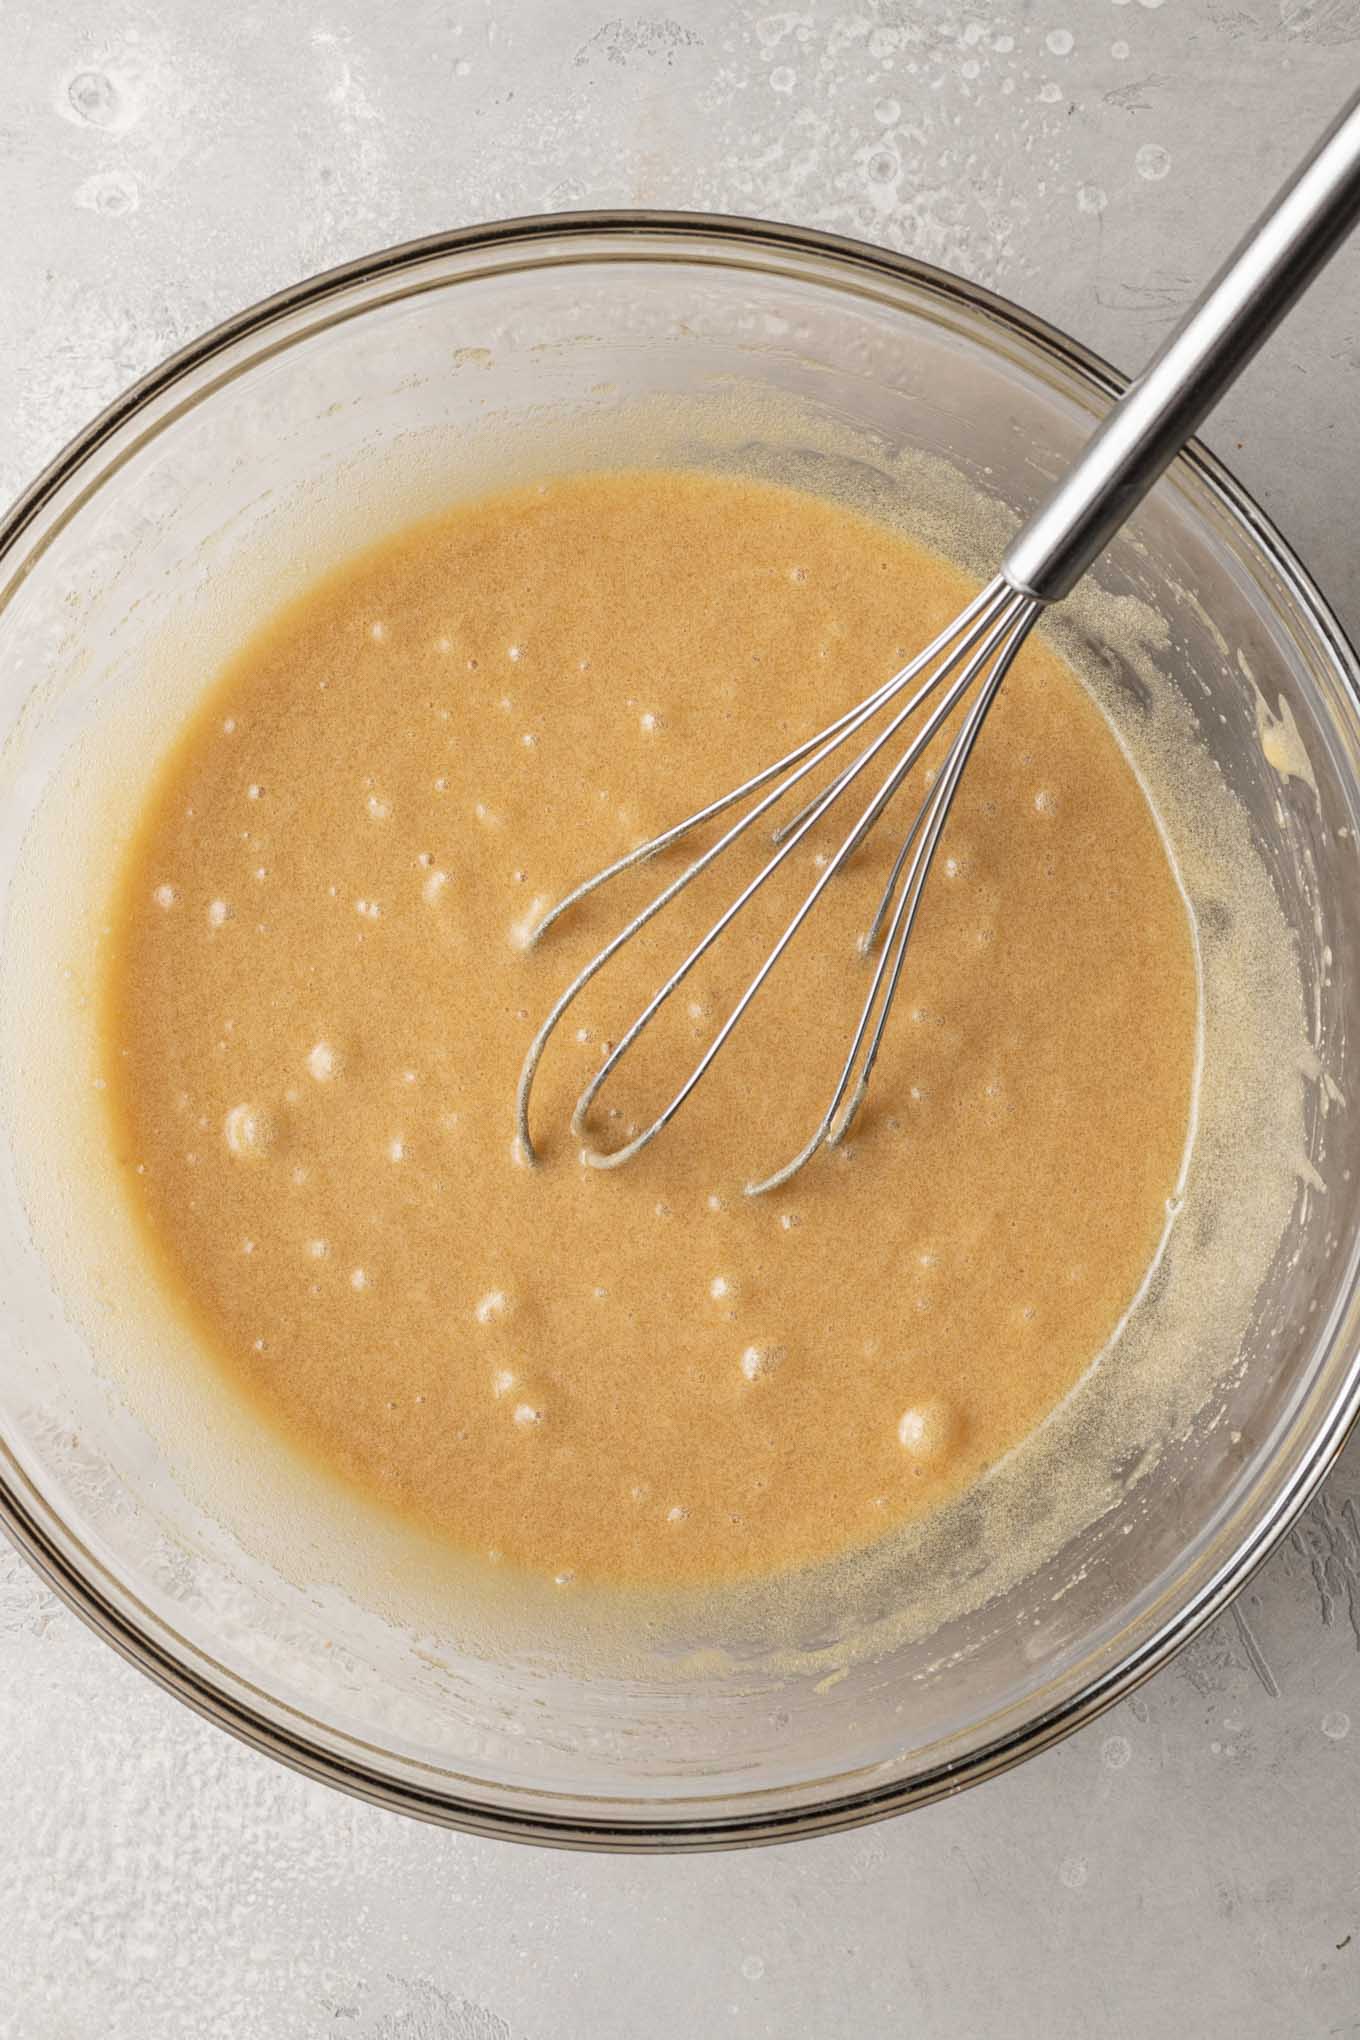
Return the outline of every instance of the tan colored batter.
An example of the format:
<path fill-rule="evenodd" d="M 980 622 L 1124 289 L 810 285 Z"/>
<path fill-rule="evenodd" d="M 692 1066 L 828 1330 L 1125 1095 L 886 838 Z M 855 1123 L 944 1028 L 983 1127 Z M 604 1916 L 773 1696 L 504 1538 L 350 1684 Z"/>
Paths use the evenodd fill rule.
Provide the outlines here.
<path fill-rule="evenodd" d="M 405 533 L 315 586 L 263 630 L 220 681 L 163 769 L 128 863 L 107 978 L 106 1046 L 118 1159 L 169 1284 L 231 1380 L 304 1448 L 460 1544 L 561 1579 L 701 1583 L 793 1566 L 867 1542 L 975 1478 L 1030 1433 L 1104 1348 L 1155 1257 L 1181 1171 L 1194 1078 L 1197 984 L 1188 912 L 1146 798 L 1103 717 L 1060 659 L 1032 643 L 1003 687 L 951 817 L 871 1098 L 849 1144 L 764 1200 L 740 1190 L 791 1154 L 819 1116 L 866 979 L 854 948 L 901 835 L 885 827 L 836 886 L 674 1128 L 623 1171 L 583 1169 L 565 1125 L 583 1080 L 741 876 L 686 896 L 573 1008 L 535 1094 L 537 1170 L 512 1155 L 514 1081 L 534 1026 L 573 971 L 676 865 L 655 868 L 591 902 L 535 950 L 523 941 L 546 902 L 859 698 L 952 614 L 969 592 L 953 569 L 877 525 L 808 495 L 710 476 L 640 473 L 564 480 L 477 504 Z M 799 850 L 793 886 L 733 933 L 601 1103 L 605 1145 L 651 1111 L 699 1050 L 830 847 L 829 838 Z"/>

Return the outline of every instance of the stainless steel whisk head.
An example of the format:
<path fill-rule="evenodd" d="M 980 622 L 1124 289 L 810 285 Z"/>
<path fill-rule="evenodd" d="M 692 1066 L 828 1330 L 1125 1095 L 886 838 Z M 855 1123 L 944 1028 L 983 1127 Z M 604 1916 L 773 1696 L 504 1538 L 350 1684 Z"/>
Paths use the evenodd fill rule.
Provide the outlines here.
<path fill-rule="evenodd" d="M 957 711 L 963 716 L 897 856 L 862 948 L 878 955 L 852 1040 L 829 1104 L 811 1137 L 785 1167 L 746 1188 L 755 1195 L 784 1183 L 821 1148 L 841 1140 L 863 1102 L 882 1044 L 930 868 L 965 767 L 998 689 L 1042 608 L 1068 593 L 1356 223 L 1360 210 L 1360 99 L 1355 95 L 1137 380 L 1119 398 L 1057 490 L 1009 546 L 999 573 L 932 643 L 855 707 L 740 785 L 586 880 L 543 917 L 531 939 L 535 944 L 585 896 L 746 802 L 753 804 L 593 957 L 557 1000 L 532 1042 L 517 1087 L 517 1140 L 524 1159 L 535 1160 L 529 1124 L 530 1098 L 544 1049 L 570 1005 L 620 950 L 740 838 L 838 752 L 885 717 L 857 754 L 775 832 L 771 856 L 655 993 L 586 1085 L 571 1120 L 578 1137 L 600 1090 L 675 990 L 806 836 L 888 751 L 886 773 L 690 1072 L 654 1120 L 614 1152 L 583 1151 L 594 1167 L 616 1167 L 634 1157 L 670 1123 L 712 1064 L 825 890 L 880 819 L 927 748 Z"/>
<path fill-rule="evenodd" d="M 626 1144 L 606 1153 L 586 1147 L 583 1158 L 596 1167 L 618 1167 L 645 1148 L 675 1116 L 710 1067 L 820 898 L 883 814 L 926 749 L 975 688 L 972 700 L 904 840 L 861 948 L 880 951 L 851 1045 L 830 1102 L 812 1137 L 777 1173 L 746 1186 L 755 1195 L 787 1181 L 823 1145 L 841 1140 L 863 1101 L 885 1031 L 928 873 L 963 772 L 992 700 L 1042 605 L 998 577 L 941 634 L 864 701 L 737 787 L 595 874 L 559 902 L 535 928 L 534 943 L 584 897 L 747 801 L 754 803 L 604 946 L 568 985 L 540 1027 L 523 1065 L 518 1096 L 518 1139 L 525 1155 L 534 1158 L 528 1120 L 532 1088 L 543 1051 L 571 1004 L 620 949 L 729 849 L 853 739 L 886 716 L 887 720 L 825 787 L 773 831 L 773 853 L 669 976 L 611 1050 L 578 1099 L 571 1128 L 579 1138 L 593 1102 L 632 1046 L 702 958 L 829 811 L 889 752 L 888 770 L 688 1075 L 658 1115 Z M 906 725 L 938 695 L 922 722 L 906 736 Z"/>

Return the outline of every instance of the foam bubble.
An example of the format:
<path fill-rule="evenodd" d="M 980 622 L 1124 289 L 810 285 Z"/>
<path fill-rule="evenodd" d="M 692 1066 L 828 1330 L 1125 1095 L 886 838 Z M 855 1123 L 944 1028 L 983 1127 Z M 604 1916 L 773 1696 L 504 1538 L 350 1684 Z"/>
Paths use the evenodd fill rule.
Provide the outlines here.
<path fill-rule="evenodd" d="M 745 1379 L 751 1383 L 767 1378 L 782 1365 L 786 1356 L 783 1348 L 776 1345 L 764 1344 L 751 1344 L 746 1347 L 740 1358 L 740 1370 Z"/>
<path fill-rule="evenodd" d="M 904 1410 L 897 1427 L 898 1440 L 903 1449 L 915 1461 L 925 1463 L 937 1460 L 943 1456 L 957 1437 L 960 1427 L 958 1415 L 953 1405 L 943 1398 L 931 1397 Z"/>
<path fill-rule="evenodd" d="M 342 1058 L 331 1043 L 323 1039 L 317 1042 L 308 1053 L 306 1060 L 309 1073 L 318 1082 L 329 1081 L 339 1074 L 342 1067 Z"/>
<path fill-rule="evenodd" d="M 261 1159 L 272 1144 L 276 1130 L 268 1112 L 252 1104 L 242 1103 L 231 1108 L 225 1116 L 223 1127 L 224 1138 L 229 1151 L 240 1159 Z"/>

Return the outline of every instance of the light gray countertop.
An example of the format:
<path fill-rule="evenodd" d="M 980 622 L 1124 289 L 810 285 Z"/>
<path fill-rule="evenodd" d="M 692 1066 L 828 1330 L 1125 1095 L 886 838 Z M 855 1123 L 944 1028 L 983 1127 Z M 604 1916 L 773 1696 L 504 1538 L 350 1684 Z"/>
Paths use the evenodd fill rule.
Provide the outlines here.
<path fill-rule="evenodd" d="M 1136 1696 L 1055 1751 L 957 1801 L 847 1836 L 733 1856 L 645 1861 L 554 1855 L 430 1831 L 340 1798 L 253 1755 L 164 1696 L 89 1635 L 6 1549 L 0 1561 L 0 2037 L 51 2040 L 681 2040 L 723 2032 L 825 2040 L 903 2033 L 929 2040 L 1360 2036 L 1360 1448 L 1355 1445 L 1319 1500 L 1232 1610 Z M 638 205 L 747 211 L 857 234 L 932 259 L 996 287 L 1133 368 L 1357 78 L 1360 0 L 860 0 L 765 10 L 747 0 L 664 0 L 619 14 L 601 0 L 296 0 L 228 7 L 197 0 L 57 0 L 0 12 L 0 494 L 11 495 L 99 405 L 207 324 L 303 274 L 437 227 L 547 208 Z M 1342 257 L 1249 373 L 1206 433 L 1308 560 L 1354 633 L 1360 630 L 1360 245 Z"/>

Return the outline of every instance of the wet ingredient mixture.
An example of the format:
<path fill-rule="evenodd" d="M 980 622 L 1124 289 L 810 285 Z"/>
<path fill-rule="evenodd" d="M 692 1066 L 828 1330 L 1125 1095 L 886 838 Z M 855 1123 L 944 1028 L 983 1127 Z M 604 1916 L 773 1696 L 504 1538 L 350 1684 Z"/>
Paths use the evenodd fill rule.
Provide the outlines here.
<path fill-rule="evenodd" d="M 1105 1349 L 1155 1259 L 1184 1163 L 1195 1066 L 1197 983 L 1189 914 L 1146 796 L 1101 712 L 1056 653 L 1032 641 L 1002 688 L 950 817 L 870 1101 L 847 1144 L 765 1199 L 741 1191 L 794 1152 L 823 1109 L 866 979 L 855 950 L 912 809 L 910 791 L 823 902 L 725 1053 L 668 1133 L 624 1170 L 583 1168 L 567 1128 L 572 1102 L 608 1047 L 741 879 L 735 866 L 685 895 L 574 1007 L 538 1082 L 534 1170 L 513 1154 L 513 1089 L 532 1032 L 567 979 L 679 863 L 630 876 L 529 948 L 536 918 L 581 877 L 710 798 L 860 697 L 938 629 L 970 593 L 956 570 L 874 521 L 807 494 L 715 475 L 642 472 L 566 478 L 470 505 L 399 535 L 299 594 L 220 678 L 161 770 L 127 858 L 107 946 L 105 1050 L 117 1161 L 167 1285 L 231 1388 L 335 1473 L 471 1551 L 560 1581 L 706 1585 L 851 1551 L 958 1491 L 1023 1440 Z M 594 1128 L 606 1146 L 653 1112 L 702 1048 L 835 840 L 801 846 L 787 891 L 720 947 L 600 1100 Z"/>

